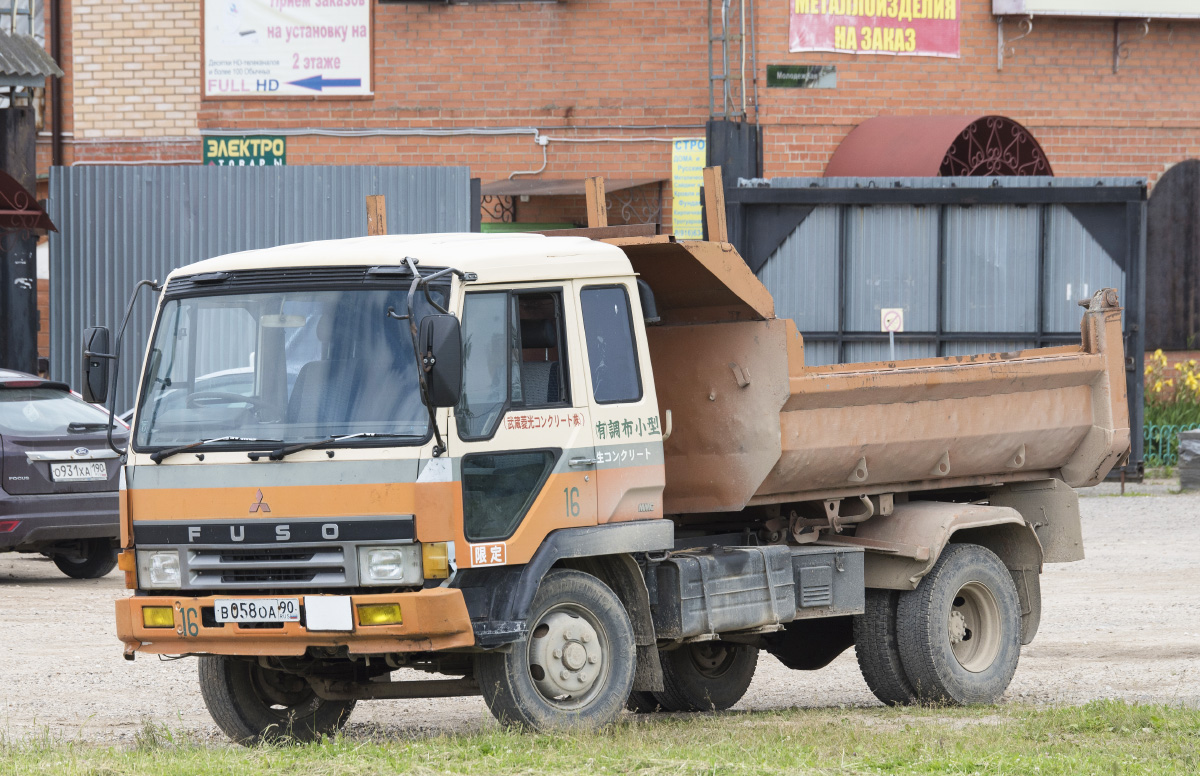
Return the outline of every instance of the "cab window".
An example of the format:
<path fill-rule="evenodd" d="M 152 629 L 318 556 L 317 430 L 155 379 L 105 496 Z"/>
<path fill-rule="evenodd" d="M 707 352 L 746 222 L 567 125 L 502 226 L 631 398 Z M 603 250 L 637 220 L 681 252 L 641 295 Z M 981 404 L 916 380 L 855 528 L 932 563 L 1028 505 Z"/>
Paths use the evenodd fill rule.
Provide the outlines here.
<path fill-rule="evenodd" d="M 598 404 L 637 402 L 642 396 L 629 299 L 625 286 L 620 285 L 584 287 L 580 295 L 585 337 L 592 384 L 593 397 Z"/>
<path fill-rule="evenodd" d="M 562 293 L 557 290 L 516 291 L 468 293 L 465 300 L 462 319 L 464 351 L 464 388 L 456 413 L 459 435 L 463 440 L 491 438 L 504 414 L 511 408 L 531 409 L 569 405 L 570 399 L 564 332 Z"/>

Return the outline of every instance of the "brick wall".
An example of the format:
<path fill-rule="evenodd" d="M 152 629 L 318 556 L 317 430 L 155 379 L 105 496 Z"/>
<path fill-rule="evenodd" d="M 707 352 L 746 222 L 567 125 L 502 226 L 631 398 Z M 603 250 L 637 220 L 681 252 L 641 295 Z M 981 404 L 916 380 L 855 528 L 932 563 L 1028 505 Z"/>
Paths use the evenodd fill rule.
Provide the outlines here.
<path fill-rule="evenodd" d="M 74 150 L 75 160 L 117 158 L 169 158 L 180 141 L 198 138 L 197 117 L 200 89 L 200 3 L 195 0 L 168 2 L 122 2 L 111 0 L 71 0 L 71 22 Z M 138 139 L 122 152 L 113 152 L 113 139 Z M 193 159 L 199 146 L 196 142 L 190 149 Z"/>
<path fill-rule="evenodd" d="M 48 358 L 50 341 L 49 340 L 50 325 L 49 320 L 49 294 L 50 288 L 48 279 L 37 279 L 36 284 L 36 297 L 38 312 L 39 329 L 37 335 L 37 346 L 38 356 Z"/>
<path fill-rule="evenodd" d="M 792 54 L 787 51 L 788 4 L 759 3 L 759 70 L 767 64 L 836 64 L 837 89 L 765 89 L 761 87 L 766 175 L 819 175 L 839 142 L 855 124 L 878 114 L 1002 114 L 1023 123 L 1039 140 L 1058 176 L 1101 175 L 1143 176 L 1155 181 L 1172 163 L 1200 155 L 1200 71 L 1193 65 L 1200 56 L 1200 22 L 1152 20 L 1148 36 L 1130 45 L 1117 73 L 1112 72 L 1113 20 L 1036 18 L 1031 35 L 1012 44 L 1001 71 L 997 70 L 997 31 L 990 0 L 960 0 L 960 59 L 812 53 Z M 1142 33 L 1138 21 L 1122 22 L 1123 39 L 1135 39 Z M 1006 23 L 1007 38 L 1021 34 L 1015 21 Z"/>
<path fill-rule="evenodd" d="M 765 134 L 764 162 L 767 176 L 820 175 L 838 143 L 860 121 L 879 114 L 1004 114 L 1026 125 L 1041 142 L 1058 175 L 1135 175 L 1155 180 L 1171 163 L 1200 154 L 1200 74 L 1194 64 L 1200 54 L 1200 23 L 1153 21 L 1149 36 L 1129 47 L 1118 74 L 1112 74 L 1112 21 L 1037 18 L 1032 35 L 1014 44 L 1002 72 L 996 69 L 996 23 L 989 0 L 960 0 L 961 59 L 787 52 L 788 3 L 759 1 L 756 5 L 760 112 Z M 697 136 L 708 112 L 706 24 L 704 5 L 626 0 L 568 0 L 562 3 L 467 6 L 407 3 L 376 5 L 376 97 L 365 101 L 203 101 L 199 108 L 200 127 L 257 129 L 342 126 L 385 128 L 468 126 L 535 126 L 553 137 Z M 541 166 L 541 150 L 529 136 L 335 139 L 303 136 L 289 140 L 289 163 L 468 164 L 485 182 Z M 670 177 L 670 155 L 667 143 L 570 143 L 551 141 L 544 178 L 580 177 L 587 174 Z M 836 64 L 836 89 L 767 89 L 766 64 Z M 1126 36 L 1135 37 L 1137 24 L 1126 22 Z M 1009 38 L 1019 32 L 1010 21 Z"/>
<path fill-rule="evenodd" d="M 74 47 L 74 91 L 66 85 L 76 115 L 74 155 L 81 160 L 198 159 L 197 127 L 270 131 L 281 128 L 536 127 L 552 137 L 578 139 L 697 136 L 708 111 L 705 5 L 662 0 L 568 0 L 558 3 L 459 5 L 392 3 L 375 5 L 375 98 L 367 100 L 200 101 L 199 1 L 155 3 L 74 0 L 67 51 Z M 1058 175 L 1136 175 L 1155 180 L 1171 164 L 1200 152 L 1200 23 L 1155 21 L 1148 36 L 1131 44 L 1117 74 L 1112 73 L 1112 21 L 1037 18 L 1031 35 L 1013 44 L 1002 72 L 996 69 L 996 23 L 989 0 L 960 0 L 961 59 L 787 52 L 788 3 L 759 1 L 756 6 L 760 112 L 765 134 L 765 173 L 770 176 L 819 175 L 842 137 L 860 121 L 879 114 L 1003 114 L 1023 123 L 1038 137 Z M 291 138 L 288 150 L 289 164 L 466 164 L 485 182 L 542 166 L 542 151 L 529 134 L 497 137 Z M 553 140 L 548 148 L 544 178 L 607 176 L 670 177 L 670 155 L 667 143 L 571 143 Z M 767 89 L 766 64 L 832 64 L 838 67 L 836 89 Z M 1138 23 L 1125 22 L 1125 36 L 1137 37 Z M 1019 32 L 1009 21 L 1009 38 Z"/>

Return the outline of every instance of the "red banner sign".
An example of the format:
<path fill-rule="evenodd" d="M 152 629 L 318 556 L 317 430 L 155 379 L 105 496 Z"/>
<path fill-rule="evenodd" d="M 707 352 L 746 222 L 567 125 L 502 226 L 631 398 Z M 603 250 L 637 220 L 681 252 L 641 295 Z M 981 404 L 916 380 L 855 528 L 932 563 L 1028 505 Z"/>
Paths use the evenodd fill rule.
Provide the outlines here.
<path fill-rule="evenodd" d="M 792 0 L 790 23 L 790 52 L 816 51 L 920 56 L 959 57 L 958 0 Z"/>

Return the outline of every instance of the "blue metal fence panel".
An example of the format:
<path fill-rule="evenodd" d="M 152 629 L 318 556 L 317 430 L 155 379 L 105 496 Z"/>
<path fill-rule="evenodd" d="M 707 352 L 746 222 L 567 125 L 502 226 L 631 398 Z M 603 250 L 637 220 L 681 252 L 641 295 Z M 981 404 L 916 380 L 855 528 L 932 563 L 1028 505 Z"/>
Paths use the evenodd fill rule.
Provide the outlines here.
<path fill-rule="evenodd" d="M 170 270 L 216 255 L 289 243 L 358 236 L 366 233 L 365 196 L 385 195 L 389 233 L 469 232 L 471 211 L 469 169 L 464 167 L 309 167 L 89 166 L 51 169 L 48 211 L 60 231 L 50 235 L 50 273 L 51 375 L 77 386 L 80 380 L 81 329 L 89 325 L 119 326 L 133 284 L 144 278 L 164 279 Z M 116 387 L 119 411 L 132 405 L 136 376 L 152 321 L 152 305 L 144 300 L 135 307 L 124 341 L 121 375 Z"/>
<path fill-rule="evenodd" d="M 776 259 L 764 265 L 759 277 L 775 296 L 775 307 L 777 316 L 794 320 L 801 331 L 836 330 L 838 323 L 838 262 L 829 258 L 838 256 L 840 251 L 839 219 L 837 209 L 831 207 L 818 209 L 784 240 L 776 254 Z"/>
<path fill-rule="evenodd" d="M 1047 237 L 1046 276 L 1043 294 L 1045 325 L 1048 331 L 1072 332 L 1078 330 L 1084 311 L 1076 303 L 1105 287 L 1117 288 L 1120 300 L 1125 298 L 1125 272 L 1063 205 L 1052 205 L 1047 207 L 1049 224 Z"/>
<path fill-rule="evenodd" d="M 1037 296 L 1031 283 L 1036 278 L 1041 222 L 1038 208 L 1002 206 L 978 206 L 974 207 L 948 207 L 945 211 L 945 312 L 944 329 L 951 332 L 1032 332 L 1036 330 Z"/>
<path fill-rule="evenodd" d="M 882 308 L 902 308 L 904 312 L 904 328 L 913 331 L 933 331 L 937 325 L 937 255 L 938 229 L 936 208 L 900 206 L 852 207 L 847 209 L 847 239 L 845 281 L 845 329 L 853 331 L 879 331 Z"/>

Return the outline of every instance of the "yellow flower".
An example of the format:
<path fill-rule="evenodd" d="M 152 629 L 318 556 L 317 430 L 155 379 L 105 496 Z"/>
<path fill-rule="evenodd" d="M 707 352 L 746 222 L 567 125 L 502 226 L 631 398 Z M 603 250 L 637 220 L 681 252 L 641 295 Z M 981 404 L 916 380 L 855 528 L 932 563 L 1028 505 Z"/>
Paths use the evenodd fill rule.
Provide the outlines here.
<path fill-rule="evenodd" d="M 1173 387 L 1174 382 L 1173 379 L 1167 379 L 1166 381 L 1165 379 L 1165 384 L 1169 387 Z"/>
<path fill-rule="evenodd" d="M 1157 393 L 1161 393 L 1163 386 L 1163 381 L 1160 379 L 1155 382 L 1154 387 L 1154 391 Z"/>
<path fill-rule="evenodd" d="M 1146 375 L 1150 375 L 1153 370 L 1153 366 L 1148 364 L 1145 366 L 1144 373 Z"/>

